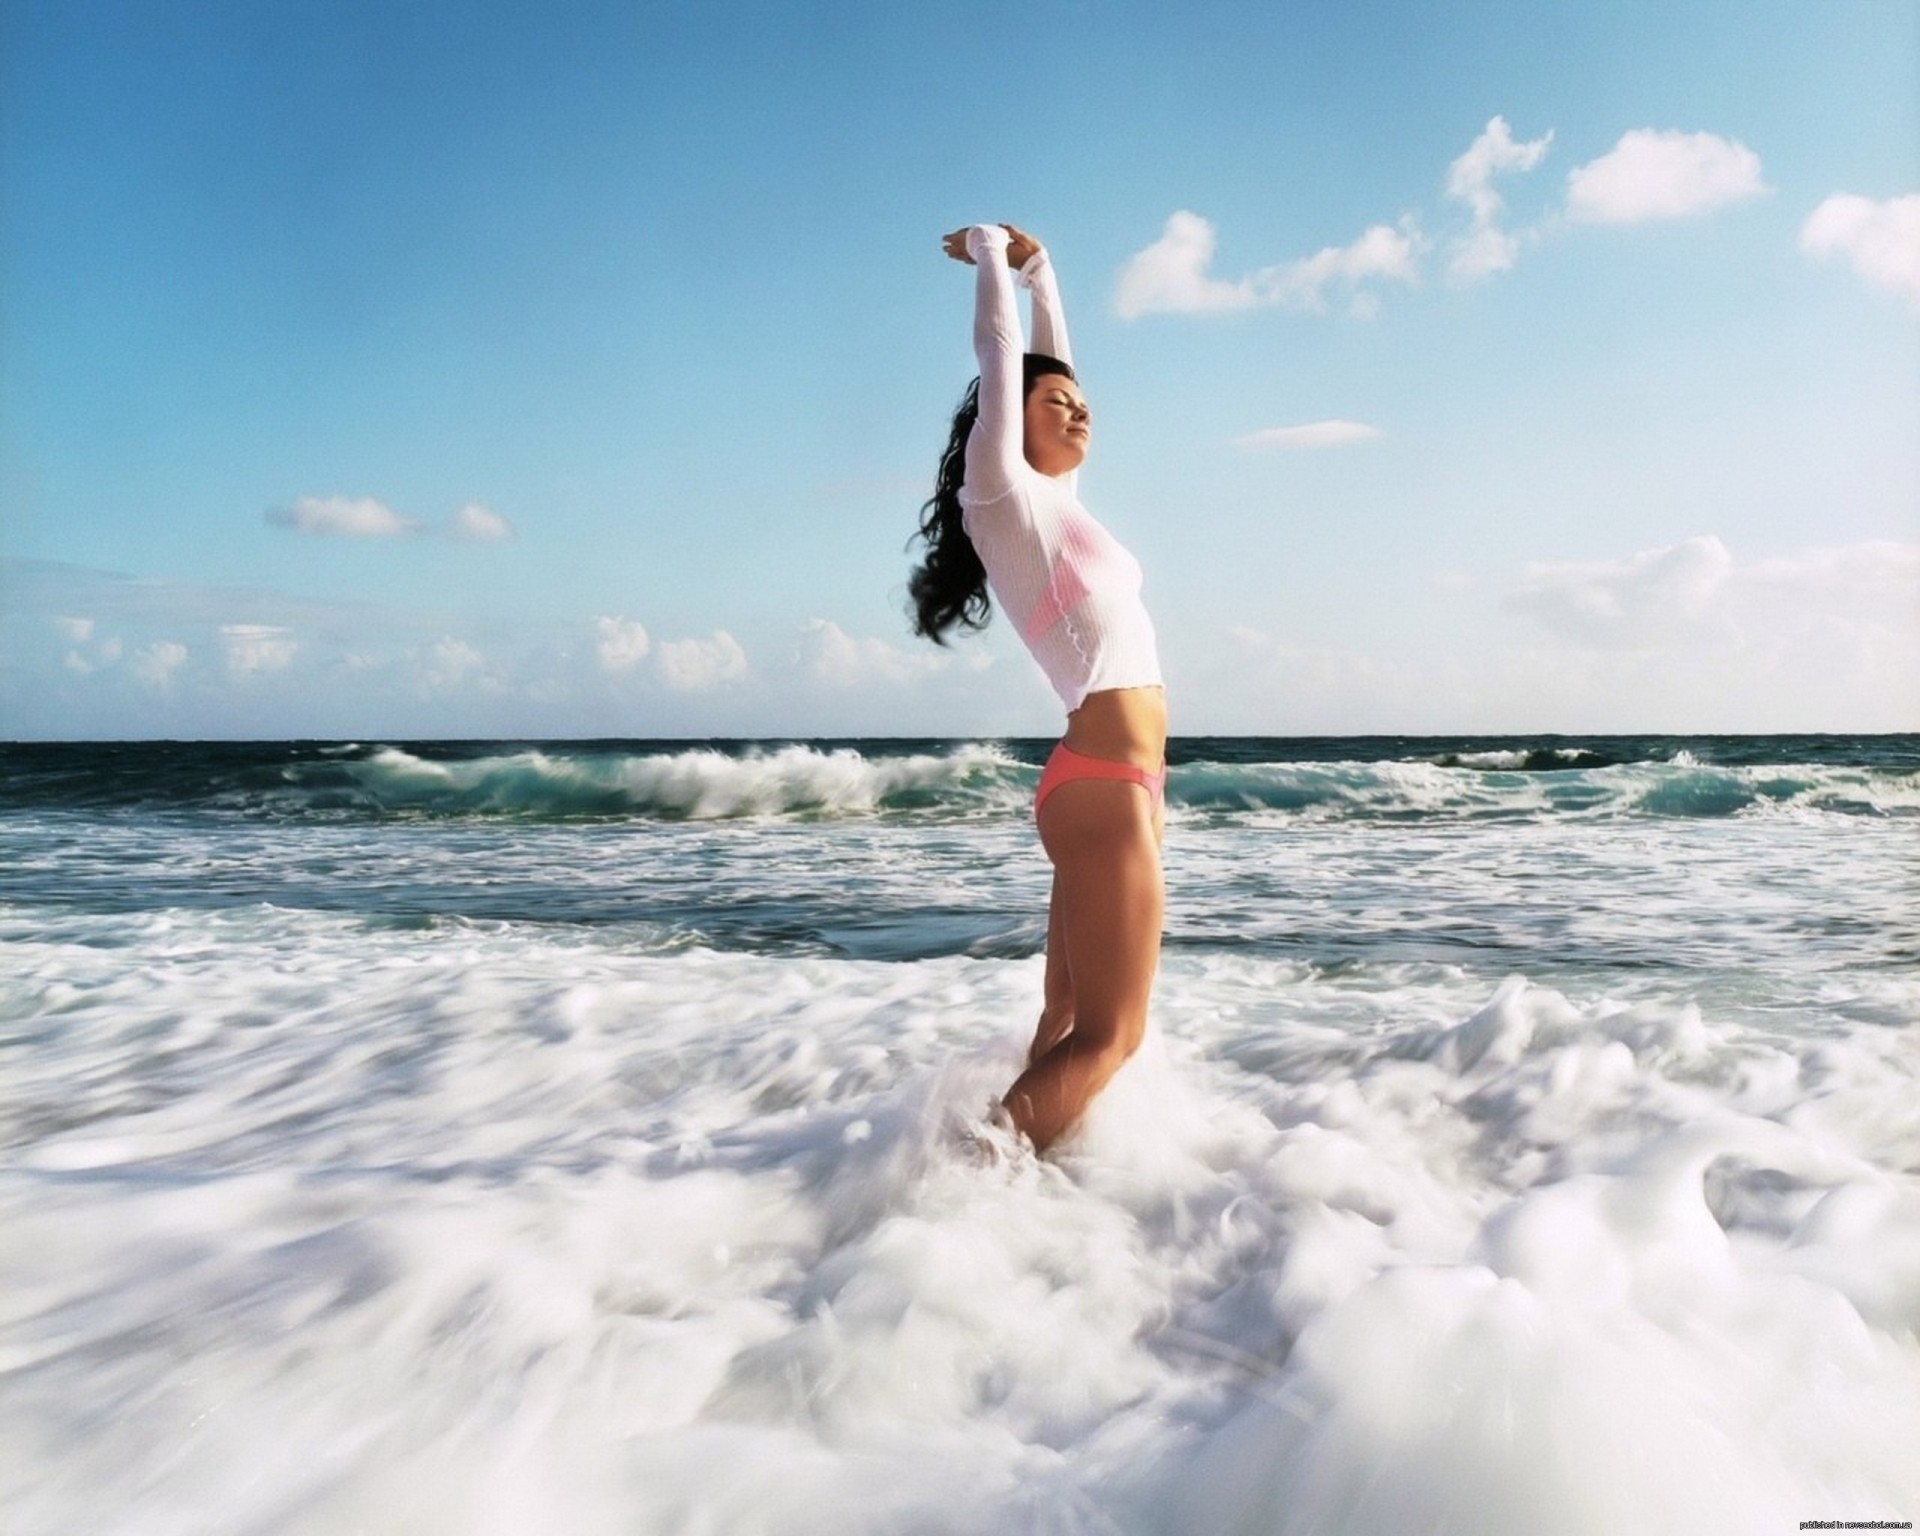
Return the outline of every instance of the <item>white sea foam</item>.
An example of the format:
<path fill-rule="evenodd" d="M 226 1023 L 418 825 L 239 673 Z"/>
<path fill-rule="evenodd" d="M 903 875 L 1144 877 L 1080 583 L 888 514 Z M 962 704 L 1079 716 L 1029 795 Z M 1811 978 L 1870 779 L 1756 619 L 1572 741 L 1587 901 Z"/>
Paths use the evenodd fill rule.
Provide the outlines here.
<path fill-rule="evenodd" d="M 938 797 L 946 805 L 1009 808 L 1019 797 L 1017 791 L 993 792 L 1015 761 L 995 747 L 969 744 L 946 754 L 868 757 L 853 749 L 826 750 L 797 745 L 736 755 L 706 748 L 655 754 L 524 752 L 464 759 L 430 759 L 393 747 L 382 747 L 346 766 L 370 802 L 388 810 L 520 812 L 545 815 L 646 814 L 694 820 L 806 813 L 869 814 L 891 800 Z"/>
<path fill-rule="evenodd" d="M 1590 763 L 1600 761 L 1598 754 L 1589 749 L 1563 747 L 1550 749 L 1531 747 L 1460 752 L 1447 755 L 1441 760 L 1449 765 L 1480 769 L 1517 770 L 1536 768 L 1544 762 L 1570 766 L 1585 761 Z"/>
<path fill-rule="evenodd" d="M 625 932 L 482 923 L 379 929 L 352 917 L 242 909 L 14 920 L 1 1028 L 11 1062 L 0 1134 L 0 1500 L 9 1532 L 889 1532 L 1744 1533 L 1820 1518 L 1913 1518 L 1920 1507 L 1920 1057 L 1911 977 L 1826 982 L 1817 974 L 1550 987 L 1411 960 L 1341 969 L 1213 951 L 1168 953 L 1154 1034 L 1055 1162 L 973 1163 L 954 1130 L 1006 1084 L 1031 1023 L 1040 962 L 950 959 L 891 964 L 660 949 Z"/>
<path fill-rule="evenodd" d="M 1708 819 L 1826 812 L 1904 818 L 1920 813 L 1920 774 L 1820 764 L 1704 765 L 1683 751 L 1670 763 L 1645 761 L 1540 772 L 1523 770 L 1527 754 L 1489 751 L 1444 762 L 1394 761 L 1225 764 L 1204 762 L 1176 765 L 1169 778 L 1170 803 L 1178 810 L 1248 814 L 1260 821 L 1437 820 L 1533 817 L 1608 819 L 1649 816 Z"/>

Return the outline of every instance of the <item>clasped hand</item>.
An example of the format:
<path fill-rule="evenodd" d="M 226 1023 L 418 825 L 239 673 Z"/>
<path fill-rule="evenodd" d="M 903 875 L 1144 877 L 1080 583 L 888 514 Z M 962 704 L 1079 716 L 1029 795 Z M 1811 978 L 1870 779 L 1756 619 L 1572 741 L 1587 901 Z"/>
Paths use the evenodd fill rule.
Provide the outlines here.
<path fill-rule="evenodd" d="M 1041 243 L 1034 237 L 1010 224 L 1003 223 L 998 226 L 1008 232 L 1009 238 L 1006 254 L 1009 265 L 1016 271 L 1024 267 L 1029 260 L 1042 249 Z M 952 258 L 967 264 L 974 264 L 967 247 L 968 226 L 946 234 L 942 241 L 945 252 Z"/>

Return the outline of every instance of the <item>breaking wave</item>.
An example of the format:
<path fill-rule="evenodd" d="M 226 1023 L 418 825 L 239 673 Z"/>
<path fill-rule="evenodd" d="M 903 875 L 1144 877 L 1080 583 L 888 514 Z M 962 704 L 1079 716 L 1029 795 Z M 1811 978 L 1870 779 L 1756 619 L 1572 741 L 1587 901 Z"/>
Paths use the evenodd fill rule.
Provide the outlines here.
<path fill-rule="evenodd" d="M 765 744 L 237 744 L 174 743 L 6 748 L 0 759 L 0 804 L 46 808 L 212 811 L 283 818 L 397 817 L 687 821 L 905 816 L 956 819 L 1027 814 L 1047 743 L 866 743 Z M 1877 761 L 1709 761 L 1684 748 L 1653 755 L 1635 738 L 1588 747 L 1504 745 L 1417 754 L 1395 740 L 1377 757 L 1339 756 L 1374 743 L 1201 739 L 1173 742 L 1168 802 L 1175 818 L 1393 822 L 1563 818 L 1712 818 L 1772 814 L 1834 814 L 1902 818 L 1920 816 L 1920 776 L 1911 753 L 1889 752 Z"/>

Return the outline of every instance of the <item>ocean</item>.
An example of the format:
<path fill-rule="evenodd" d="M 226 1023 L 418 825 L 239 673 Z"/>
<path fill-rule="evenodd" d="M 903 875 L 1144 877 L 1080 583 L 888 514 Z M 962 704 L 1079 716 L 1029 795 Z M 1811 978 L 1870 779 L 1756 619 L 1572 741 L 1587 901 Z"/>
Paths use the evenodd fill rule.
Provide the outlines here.
<path fill-rule="evenodd" d="M 1146 1536 L 1594 1536 L 1790 1532 L 1809 1522 L 1913 1522 L 1920 1495 L 1920 735 L 1890 737 L 1182 738 L 1170 750 L 1167 937 L 1148 1042 L 1054 1157 L 982 1159 L 966 1132 L 1016 1072 L 1038 1012 L 1048 873 L 1030 824 L 1043 741 L 145 743 L 0 745 L 0 1528 L 7 1536 L 537 1532 L 587 1536 Z"/>

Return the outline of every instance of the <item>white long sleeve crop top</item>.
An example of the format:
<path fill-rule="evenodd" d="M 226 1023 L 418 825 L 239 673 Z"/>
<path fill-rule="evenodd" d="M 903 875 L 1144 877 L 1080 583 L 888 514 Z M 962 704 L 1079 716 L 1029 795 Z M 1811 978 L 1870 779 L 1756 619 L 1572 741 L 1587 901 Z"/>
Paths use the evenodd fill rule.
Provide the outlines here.
<path fill-rule="evenodd" d="M 986 569 L 990 589 L 1071 713 L 1093 692 L 1162 683 L 1153 626 L 1141 599 L 1142 571 L 1137 561 L 1077 500 L 1077 471 L 1057 478 L 1041 475 L 1024 456 L 1023 346 L 1011 271 L 1006 260 L 1007 232 L 996 226 L 973 226 L 967 234 L 968 251 L 977 264 L 974 343 L 980 371 L 979 417 L 966 446 L 964 480 L 959 492 L 964 527 Z M 1025 264 L 1018 277 L 1032 294 L 1034 350 L 1072 363 L 1054 272 L 1043 248 Z"/>

